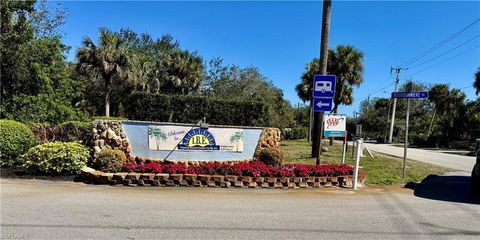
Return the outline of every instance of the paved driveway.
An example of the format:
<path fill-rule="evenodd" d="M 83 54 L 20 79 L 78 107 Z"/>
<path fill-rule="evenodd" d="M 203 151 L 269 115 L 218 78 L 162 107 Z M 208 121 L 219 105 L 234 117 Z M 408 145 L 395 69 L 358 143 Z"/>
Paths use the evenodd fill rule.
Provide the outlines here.
<path fill-rule="evenodd" d="M 436 239 L 480 239 L 480 206 L 466 199 L 458 198 L 460 188 L 455 187 L 455 193 L 448 198 L 415 191 L 409 189 L 371 188 L 364 188 L 356 192 L 346 189 L 317 190 L 313 189 L 299 190 L 238 189 L 126 187 L 118 187 L 87 185 L 80 183 L 56 183 L 41 181 L 9 180 L 1 179 L 1 239 L 188 239 Z"/>
<path fill-rule="evenodd" d="M 454 169 L 467 172 L 471 172 L 475 163 L 475 157 L 469 156 L 463 156 L 458 154 L 454 151 L 449 151 L 427 150 L 412 148 L 408 148 L 407 158 L 418 161 L 424 162 Z M 403 157 L 404 151 L 403 147 L 394 146 L 387 144 L 383 144 L 365 143 L 367 147 L 373 151 L 395 156 Z"/>

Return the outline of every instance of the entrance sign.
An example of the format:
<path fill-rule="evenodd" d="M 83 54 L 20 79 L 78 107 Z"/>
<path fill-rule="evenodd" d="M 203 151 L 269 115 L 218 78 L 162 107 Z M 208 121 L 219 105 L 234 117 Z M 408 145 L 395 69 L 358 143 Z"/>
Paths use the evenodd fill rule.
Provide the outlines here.
<path fill-rule="evenodd" d="M 318 98 L 333 98 L 335 94 L 335 90 L 336 76 L 332 75 L 315 75 L 314 78 L 313 93 L 313 97 Z"/>
<path fill-rule="evenodd" d="M 346 133 L 346 115 L 340 114 L 333 114 L 331 115 L 325 115 L 324 122 L 324 136 L 327 137 L 344 137 Z"/>
<path fill-rule="evenodd" d="M 399 98 L 416 99 L 427 98 L 428 96 L 428 92 L 392 92 L 392 98 Z"/>
<path fill-rule="evenodd" d="M 148 126 L 148 144 L 149 150 L 164 151 L 169 151 L 173 149 L 180 151 L 221 151 L 242 152 L 244 143 L 243 140 L 243 129 L 227 128 L 213 128 L 205 129 L 196 127 L 164 125 L 160 126 Z"/>
<path fill-rule="evenodd" d="M 333 108 L 333 99 L 315 98 L 314 99 L 314 111 L 316 112 L 323 111 L 321 112 L 327 111 L 331 111 Z"/>

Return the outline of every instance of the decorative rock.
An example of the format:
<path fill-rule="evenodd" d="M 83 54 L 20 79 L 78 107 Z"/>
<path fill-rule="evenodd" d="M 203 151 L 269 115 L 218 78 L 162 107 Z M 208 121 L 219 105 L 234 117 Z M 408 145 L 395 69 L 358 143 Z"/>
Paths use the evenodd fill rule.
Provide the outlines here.
<path fill-rule="evenodd" d="M 329 152 L 329 148 L 327 147 L 322 147 L 322 152 Z"/>
<path fill-rule="evenodd" d="M 183 179 L 178 181 L 180 187 L 181 186 L 188 186 L 188 181 Z"/>
<path fill-rule="evenodd" d="M 246 176 L 240 176 L 239 179 L 239 181 L 246 182 L 251 182 L 252 181 L 252 177 Z"/>
<path fill-rule="evenodd" d="M 296 186 L 294 182 L 288 182 L 286 186 L 289 188 L 296 188 Z"/>
<path fill-rule="evenodd" d="M 157 179 L 161 181 L 165 181 L 169 180 L 169 174 L 165 173 L 157 173 L 159 174 L 155 174 L 155 178 L 153 179 Z"/>
<path fill-rule="evenodd" d="M 255 182 L 248 182 L 246 186 L 250 188 L 256 188 L 257 187 L 257 183 Z"/>
<path fill-rule="evenodd" d="M 126 178 L 132 180 L 138 180 L 141 174 L 139 173 L 129 173 Z"/>
<path fill-rule="evenodd" d="M 280 182 L 274 182 L 272 186 L 274 188 L 282 188 L 283 186 L 284 185 Z"/>
<path fill-rule="evenodd" d="M 301 188 L 307 188 L 308 186 L 307 182 L 301 182 L 297 184 L 299 185 L 298 186 Z"/>
<path fill-rule="evenodd" d="M 198 180 L 193 180 L 192 182 L 192 186 L 197 187 L 201 187 L 202 186 L 202 182 Z"/>
<path fill-rule="evenodd" d="M 267 183 L 273 183 L 277 182 L 277 178 L 275 177 L 266 177 L 265 180 Z"/>
<path fill-rule="evenodd" d="M 270 184 L 266 182 L 262 182 L 261 185 L 262 188 L 269 188 Z"/>
<path fill-rule="evenodd" d="M 183 179 L 183 174 L 170 174 L 170 180 L 178 181 Z"/>
<path fill-rule="evenodd" d="M 229 182 L 220 182 L 220 186 L 224 188 L 229 188 L 231 185 L 231 183 Z"/>
<path fill-rule="evenodd" d="M 295 183 L 299 183 L 302 182 L 302 178 L 300 177 L 293 177 L 292 176 L 291 181 Z"/>
<path fill-rule="evenodd" d="M 213 181 L 207 181 L 206 183 L 208 187 L 216 187 L 216 183 Z"/>
<path fill-rule="evenodd" d="M 140 179 L 140 180 L 137 181 L 137 185 L 140 186 L 144 186 L 145 185 L 144 181 Z"/>
<path fill-rule="evenodd" d="M 155 174 L 153 173 L 144 173 L 140 175 L 140 179 L 145 180 L 153 180 L 155 176 Z"/>
<path fill-rule="evenodd" d="M 235 187 L 243 187 L 244 185 L 242 181 L 235 181 L 234 184 Z"/>
<path fill-rule="evenodd" d="M 196 174 L 184 174 L 184 176 L 183 176 L 185 180 L 190 181 L 196 180 L 197 176 Z"/>
<path fill-rule="evenodd" d="M 212 176 L 210 175 L 203 174 L 199 174 L 198 176 L 197 174 L 197 179 L 203 182 L 205 182 L 210 181 L 210 180 Z"/>
<path fill-rule="evenodd" d="M 125 179 L 128 174 L 129 173 L 115 173 L 112 178 L 113 180 L 122 181 Z"/>
<path fill-rule="evenodd" d="M 225 177 L 225 181 L 227 181 L 232 182 L 237 181 L 238 177 L 239 176 L 230 175 L 226 175 Z"/>
<path fill-rule="evenodd" d="M 264 178 L 262 177 L 256 177 L 252 180 L 257 183 L 263 183 L 264 182 Z"/>
<path fill-rule="evenodd" d="M 175 184 L 173 180 L 166 180 L 165 183 L 166 186 L 175 186 Z"/>
<path fill-rule="evenodd" d="M 102 149 L 98 146 L 94 146 L 93 149 L 94 149 L 94 153 L 99 153 L 101 150 Z"/>
<path fill-rule="evenodd" d="M 126 134 L 123 132 L 121 132 L 120 135 L 121 138 L 126 138 Z"/>
<path fill-rule="evenodd" d="M 105 139 L 107 135 L 107 131 L 102 131 L 104 132 L 100 133 L 100 138 Z"/>
<path fill-rule="evenodd" d="M 212 175 L 211 178 L 211 180 L 216 182 L 220 182 L 224 181 L 225 177 L 226 176 L 218 175 Z"/>
<path fill-rule="evenodd" d="M 281 183 L 286 183 L 290 182 L 290 178 L 288 177 L 280 177 L 279 180 Z"/>
<path fill-rule="evenodd" d="M 113 139 L 117 137 L 116 133 L 111 129 L 109 127 L 106 131 L 106 138 L 109 139 Z"/>

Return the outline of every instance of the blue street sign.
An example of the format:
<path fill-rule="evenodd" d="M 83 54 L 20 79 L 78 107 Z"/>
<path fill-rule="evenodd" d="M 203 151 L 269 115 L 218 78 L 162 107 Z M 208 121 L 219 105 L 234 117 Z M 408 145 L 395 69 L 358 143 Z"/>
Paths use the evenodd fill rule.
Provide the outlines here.
<path fill-rule="evenodd" d="M 329 98 L 314 98 L 313 104 L 314 108 L 313 111 L 316 112 L 320 112 L 331 111 L 333 108 L 333 99 Z"/>
<path fill-rule="evenodd" d="M 318 98 L 333 98 L 335 94 L 335 90 L 336 76 L 332 75 L 314 75 L 313 96 L 313 97 Z"/>
<path fill-rule="evenodd" d="M 391 97 L 394 98 L 414 98 L 412 99 L 427 98 L 428 96 L 428 92 L 392 92 Z"/>

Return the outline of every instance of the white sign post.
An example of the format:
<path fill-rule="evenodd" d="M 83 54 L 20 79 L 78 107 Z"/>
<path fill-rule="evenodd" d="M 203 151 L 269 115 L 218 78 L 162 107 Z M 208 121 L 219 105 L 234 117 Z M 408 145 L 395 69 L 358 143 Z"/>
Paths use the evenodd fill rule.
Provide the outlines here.
<path fill-rule="evenodd" d="M 358 177 L 359 169 L 360 156 L 359 152 L 361 151 L 362 146 L 362 140 L 356 140 L 356 146 L 355 153 L 356 151 L 355 160 L 354 177 L 352 186 L 355 191 L 357 188 Z"/>

